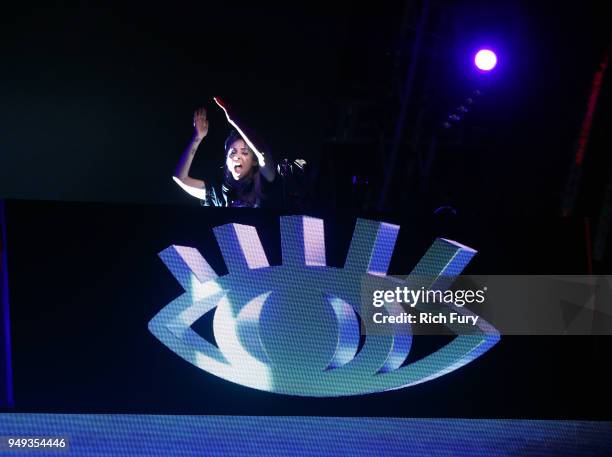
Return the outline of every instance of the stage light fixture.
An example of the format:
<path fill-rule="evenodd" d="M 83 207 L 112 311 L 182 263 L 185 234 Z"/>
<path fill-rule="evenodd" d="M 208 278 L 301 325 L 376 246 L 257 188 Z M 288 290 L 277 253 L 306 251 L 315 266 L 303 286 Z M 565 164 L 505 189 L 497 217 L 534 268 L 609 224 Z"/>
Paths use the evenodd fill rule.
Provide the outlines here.
<path fill-rule="evenodd" d="M 480 49 L 476 54 L 474 58 L 474 62 L 477 68 L 482 71 L 490 71 L 496 66 L 497 62 L 497 58 L 496 54 L 492 51 L 488 49 Z"/>

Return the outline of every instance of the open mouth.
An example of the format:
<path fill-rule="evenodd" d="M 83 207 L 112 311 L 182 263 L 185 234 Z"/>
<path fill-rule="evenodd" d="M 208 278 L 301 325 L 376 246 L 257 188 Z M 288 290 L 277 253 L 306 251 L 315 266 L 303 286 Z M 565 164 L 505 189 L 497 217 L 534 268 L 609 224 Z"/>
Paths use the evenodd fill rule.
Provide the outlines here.
<path fill-rule="evenodd" d="M 238 163 L 234 165 L 234 171 L 237 172 L 241 172 L 242 170 L 242 165 Z"/>

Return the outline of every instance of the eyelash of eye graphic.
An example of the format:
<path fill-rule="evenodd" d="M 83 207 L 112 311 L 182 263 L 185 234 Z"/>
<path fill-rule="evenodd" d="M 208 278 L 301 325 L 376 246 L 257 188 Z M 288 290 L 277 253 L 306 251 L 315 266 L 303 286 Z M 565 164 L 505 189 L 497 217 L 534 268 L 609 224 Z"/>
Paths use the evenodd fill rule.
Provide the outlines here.
<path fill-rule="evenodd" d="M 412 333 L 367 334 L 363 346 L 359 348 L 361 333 L 359 319 L 364 279 L 382 290 L 408 283 L 386 275 L 400 227 L 391 224 L 358 219 L 344 267 L 335 269 L 326 265 L 323 220 L 305 216 L 281 216 L 282 265 L 270 266 L 255 227 L 238 224 L 228 224 L 213 229 L 229 273 L 219 277 L 195 248 L 172 245 L 158 255 L 186 291 L 161 310 L 148 324 L 150 332 L 176 354 L 201 369 L 226 380 L 252 388 L 282 394 L 317 397 L 357 395 L 399 389 L 432 380 L 466 365 L 487 351 L 500 340 L 499 332 L 480 317 L 474 333 L 459 334 L 447 345 L 420 360 L 405 365 L 412 343 Z M 422 274 L 442 283 L 446 277 L 459 275 L 477 251 L 452 241 L 439 238 L 431 246 L 407 278 Z M 202 337 L 191 328 L 195 321 L 214 310 L 213 327 L 216 346 Z M 456 313 L 474 315 L 465 308 L 455 308 Z"/>

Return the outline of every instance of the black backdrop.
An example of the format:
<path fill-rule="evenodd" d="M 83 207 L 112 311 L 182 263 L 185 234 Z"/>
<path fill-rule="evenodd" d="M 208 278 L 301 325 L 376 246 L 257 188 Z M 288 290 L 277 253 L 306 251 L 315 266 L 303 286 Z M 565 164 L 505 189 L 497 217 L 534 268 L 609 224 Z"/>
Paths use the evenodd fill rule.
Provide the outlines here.
<path fill-rule="evenodd" d="M 163 203 L 187 201 L 169 178 L 190 137 L 192 110 L 202 103 L 211 107 L 212 95 L 225 96 L 267 141 L 277 157 L 303 157 L 316 165 L 320 153 L 345 166 L 356 160 L 374 164 L 384 159 L 374 147 L 359 155 L 356 148 L 329 151 L 322 144 L 341 126 L 338 119 L 355 102 L 388 97 L 384 109 L 392 131 L 397 116 L 399 83 L 411 57 L 407 51 L 415 36 L 411 29 L 401 42 L 401 20 L 406 2 L 399 0 L 372 4 L 344 1 L 321 4 L 314 2 L 210 2 L 191 0 L 174 3 L 108 1 L 73 4 L 66 2 L 16 2 L 4 6 L 0 34 L 3 69 L 0 79 L 0 198 Z M 610 39 L 610 29 L 602 2 L 537 2 L 464 0 L 432 3 L 432 40 L 438 44 L 430 70 L 421 65 L 413 103 L 415 109 L 423 105 L 428 116 L 447 114 L 469 93 L 477 82 L 469 61 L 473 47 L 492 41 L 500 46 L 500 66 L 487 92 L 466 123 L 465 149 L 454 152 L 461 162 L 477 164 L 465 171 L 464 184 L 451 189 L 461 208 L 476 198 L 478 205 L 557 211 L 588 98 L 591 81 Z M 593 188 L 583 206 L 592 214 L 600 210 L 608 152 L 604 111 L 595 113 L 596 130 L 589 147 L 597 179 L 584 179 Z M 228 130 L 223 117 L 213 110 L 210 135 L 194 163 L 193 176 L 204 178 L 217 171 L 222 142 Z M 427 102 L 420 99 L 423 80 L 432 80 Z M 403 152 L 398 168 L 407 167 Z M 477 183 L 476 191 L 469 192 L 470 181 Z M 411 133 L 414 123 L 407 123 L 406 131 Z M 425 46 L 424 57 L 434 52 Z"/>
<path fill-rule="evenodd" d="M 605 337 L 503 337 L 499 344 L 474 362 L 450 374 L 418 386 L 380 394 L 348 398 L 311 399 L 277 395 L 244 388 L 200 371 L 167 349 L 148 332 L 146 323 L 163 307 L 183 291 L 156 254 L 173 243 L 196 247 L 220 275 L 226 271 L 211 228 L 231 221 L 256 226 L 271 264 L 280 264 L 279 213 L 256 210 L 156 206 L 7 201 L 10 298 L 16 411 L 264 415 L 291 415 L 610 419 L 609 373 L 606 369 L 612 341 Z M 465 274 L 583 274 L 585 262 L 581 240 L 582 221 L 549 219 L 514 221 L 504 219 L 460 220 L 452 227 L 421 213 L 407 215 L 373 214 L 362 216 L 402 225 L 390 269 L 391 274 L 406 274 L 438 235 L 452 238 L 480 251 L 466 270 Z M 311 213 L 324 219 L 328 265 L 342 267 L 354 227 L 354 213 Z M 429 353 L 442 343 L 439 338 L 415 339 L 415 355 Z M 206 333 L 208 323 L 198 321 L 196 330 Z"/>

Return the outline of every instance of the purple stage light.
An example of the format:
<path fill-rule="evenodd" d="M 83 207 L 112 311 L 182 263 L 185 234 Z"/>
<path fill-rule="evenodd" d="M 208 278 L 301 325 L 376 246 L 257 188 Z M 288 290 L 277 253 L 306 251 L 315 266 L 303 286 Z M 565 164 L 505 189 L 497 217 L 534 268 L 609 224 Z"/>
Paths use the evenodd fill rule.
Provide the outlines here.
<path fill-rule="evenodd" d="M 496 66 L 497 62 L 497 58 L 496 54 L 492 51 L 488 49 L 481 49 L 475 54 L 474 62 L 477 68 L 482 71 L 490 71 Z"/>

